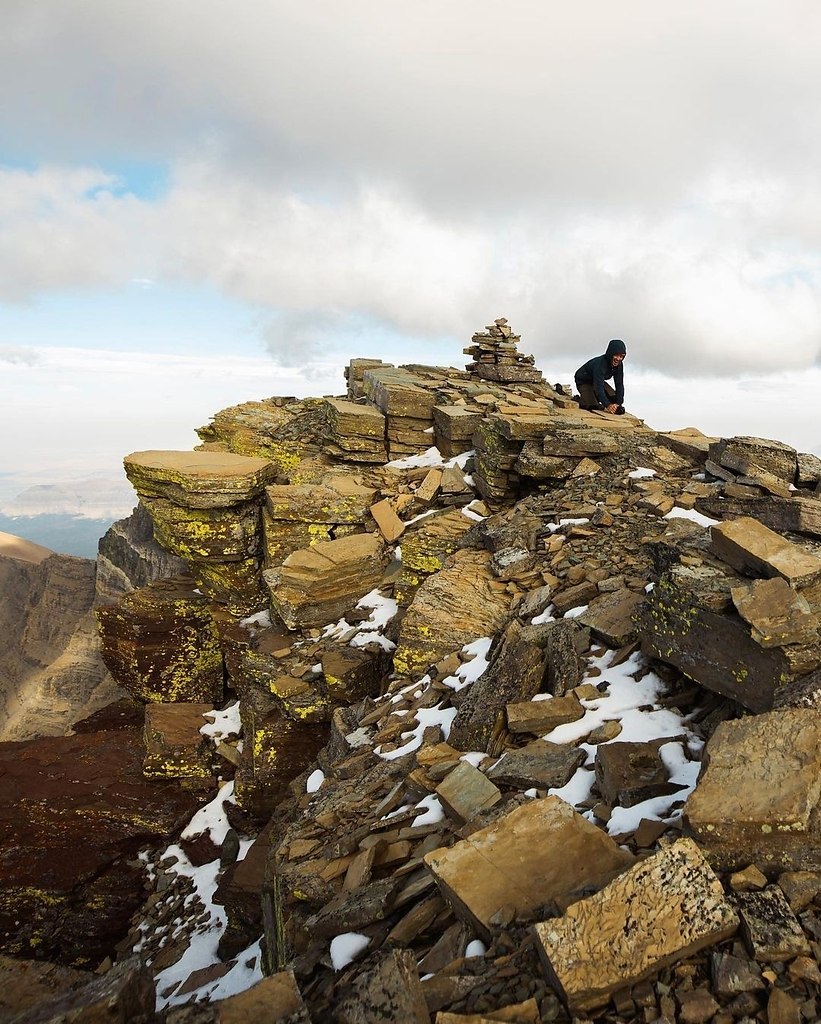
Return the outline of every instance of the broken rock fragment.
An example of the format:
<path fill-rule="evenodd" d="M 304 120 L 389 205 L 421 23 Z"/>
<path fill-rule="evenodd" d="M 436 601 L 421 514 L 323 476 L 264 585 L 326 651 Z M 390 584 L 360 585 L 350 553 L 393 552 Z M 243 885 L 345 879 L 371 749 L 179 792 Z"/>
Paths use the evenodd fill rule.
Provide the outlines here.
<path fill-rule="evenodd" d="M 586 756 L 583 750 L 564 744 L 557 744 L 539 739 L 523 747 L 508 750 L 487 773 L 488 778 L 495 783 L 512 786 L 524 790 L 535 788 L 545 790 L 564 787 L 577 769 L 584 763 Z"/>
<path fill-rule="evenodd" d="M 481 810 L 495 806 L 501 799 L 501 792 L 482 772 L 467 762 L 460 762 L 446 777 L 435 791 L 449 816 L 456 819 L 460 824 L 469 821 Z"/>
<path fill-rule="evenodd" d="M 681 839 L 626 871 L 596 894 L 571 905 L 563 917 L 536 924 L 534 931 L 548 979 L 558 989 L 573 1014 L 605 1004 L 613 992 L 653 976 L 665 966 L 734 934 L 739 920 L 724 895 L 721 884 L 692 840 Z"/>
<path fill-rule="evenodd" d="M 372 955 L 364 964 L 351 983 L 348 991 L 339 992 L 334 1019 L 339 1024 L 396 1024 L 400 1021 L 410 1024 L 429 1024 L 430 1017 L 416 966 L 416 958 L 412 951 L 403 949 L 384 949 Z"/>
<path fill-rule="evenodd" d="M 711 528 L 711 544 L 713 552 L 729 564 L 740 571 L 768 577 L 781 576 L 791 585 L 798 588 L 805 586 L 821 578 L 821 557 L 782 536 L 749 516 L 744 516 L 718 524 Z"/>
<path fill-rule="evenodd" d="M 757 892 L 745 892 L 736 894 L 735 899 L 741 922 L 741 931 L 751 954 L 758 961 L 786 961 L 796 956 L 809 954 L 810 948 L 800 924 L 779 887 L 774 885 Z"/>
<path fill-rule="evenodd" d="M 667 771 L 659 753 L 658 744 L 650 742 L 612 742 L 599 745 L 596 754 L 596 778 L 599 790 L 607 803 L 613 806 L 631 807 L 645 800 L 677 792 L 682 787 L 669 783 Z"/>
<path fill-rule="evenodd" d="M 447 849 L 434 850 L 424 858 L 442 893 L 460 917 L 475 927 L 482 936 L 489 937 L 493 917 L 504 908 L 511 908 L 517 916 L 526 917 L 544 904 L 588 887 L 596 889 L 632 863 L 633 857 L 619 848 L 615 842 L 556 796 L 524 803 L 492 824 Z"/>

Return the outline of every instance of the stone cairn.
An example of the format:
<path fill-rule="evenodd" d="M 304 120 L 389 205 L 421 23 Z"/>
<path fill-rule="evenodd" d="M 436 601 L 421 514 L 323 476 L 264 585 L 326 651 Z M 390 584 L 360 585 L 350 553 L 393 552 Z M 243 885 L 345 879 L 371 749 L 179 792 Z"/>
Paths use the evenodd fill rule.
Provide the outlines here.
<path fill-rule="evenodd" d="M 465 354 L 470 355 L 474 362 L 465 366 L 467 370 L 484 379 L 502 382 L 536 382 L 542 380 L 542 373 L 534 367 L 534 355 L 524 356 L 518 352 L 517 345 L 522 336 L 514 334 L 506 318 L 498 318 L 482 332 L 476 332 L 472 338 L 473 344 L 463 350 Z"/>

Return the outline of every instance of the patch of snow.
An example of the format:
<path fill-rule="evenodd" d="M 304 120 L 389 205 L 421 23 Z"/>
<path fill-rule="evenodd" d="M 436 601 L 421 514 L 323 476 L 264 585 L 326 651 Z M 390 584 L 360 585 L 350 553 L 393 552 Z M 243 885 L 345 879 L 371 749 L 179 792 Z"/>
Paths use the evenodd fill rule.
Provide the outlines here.
<path fill-rule="evenodd" d="M 325 774 L 321 769 L 317 768 L 309 776 L 306 781 L 306 793 L 314 793 L 318 791 L 325 779 Z"/>
<path fill-rule="evenodd" d="M 357 648 L 365 646 L 370 643 L 375 643 L 382 647 L 383 651 L 392 652 L 397 645 L 378 632 L 358 632 L 351 640 L 349 646 Z"/>
<path fill-rule="evenodd" d="M 656 476 L 656 471 L 649 468 L 642 467 L 635 469 L 627 474 L 628 478 L 633 479 L 637 479 L 650 478 Z"/>
<path fill-rule="evenodd" d="M 489 756 L 487 753 L 475 751 L 473 751 L 462 754 L 459 759 L 468 763 L 477 768 Z"/>
<path fill-rule="evenodd" d="M 362 608 L 370 608 L 372 613 L 366 623 L 374 628 L 383 628 L 396 614 L 398 610 L 398 603 L 395 599 L 387 597 L 381 593 L 377 588 L 367 594 L 358 602 L 357 607 Z"/>
<path fill-rule="evenodd" d="M 264 610 L 240 620 L 239 625 L 243 627 L 256 627 L 262 629 L 269 628 L 272 624 L 269 610 Z"/>
<path fill-rule="evenodd" d="M 468 958 L 484 956 L 487 952 L 487 948 L 483 942 L 478 939 L 473 939 L 466 947 L 464 956 Z"/>
<path fill-rule="evenodd" d="M 224 999 L 246 990 L 263 979 L 262 965 L 261 938 L 237 956 L 235 965 L 222 977 L 216 981 L 204 987 L 198 994 L 198 1000 L 207 1000 L 211 1002 Z"/>
<path fill-rule="evenodd" d="M 336 936 L 330 943 L 330 954 L 333 971 L 338 971 L 349 964 L 361 953 L 367 948 L 371 940 L 369 936 L 360 933 L 350 932 Z"/>
<path fill-rule="evenodd" d="M 405 522 L 406 527 L 411 525 L 439 511 L 438 509 L 434 508 L 423 512 Z"/>
<path fill-rule="evenodd" d="M 582 605 L 570 609 L 564 614 L 564 618 L 573 618 L 577 617 L 581 615 L 588 610 L 589 605 Z"/>
<path fill-rule="evenodd" d="M 436 447 L 432 446 L 422 453 L 386 463 L 386 468 L 397 469 L 408 469 L 422 467 L 439 467 L 445 465 L 442 455 Z"/>
<path fill-rule="evenodd" d="M 423 733 L 428 726 L 439 726 L 445 739 L 449 736 L 450 728 L 457 712 L 457 708 L 443 708 L 441 704 L 431 708 L 419 708 L 416 713 L 418 724 L 414 729 L 402 734 L 403 738 L 408 737 L 406 742 L 401 746 L 391 751 L 382 753 L 381 747 L 374 748 L 374 752 L 384 760 L 394 760 L 416 750 L 421 746 Z"/>
<path fill-rule="evenodd" d="M 414 819 L 413 823 L 413 827 L 431 824 L 444 820 L 444 811 L 436 794 L 427 795 L 414 806 L 426 808 L 425 812 Z"/>
<path fill-rule="evenodd" d="M 718 524 L 721 520 L 716 520 L 700 513 L 694 509 L 683 509 L 676 506 L 663 517 L 666 519 L 675 519 L 677 518 L 688 519 L 704 527 L 710 527 Z"/>
<path fill-rule="evenodd" d="M 211 720 L 198 731 L 216 743 L 229 737 L 238 737 L 242 730 L 240 718 L 240 702 L 236 701 L 224 709 L 205 712 L 203 717 Z"/>
<path fill-rule="evenodd" d="M 580 766 L 564 787 L 548 789 L 548 795 L 557 796 L 575 808 L 588 799 L 595 781 L 595 772 L 586 766 Z"/>
<path fill-rule="evenodd" d="M 364 595 L 357 604 L 357 608 L 370 609 L 370 616 L 354 627 L 344 617 L 336 623 L 325 626 L 322 634 L 323 638 L 343 640 L 351 635 L 349 631 L 356 630 L 349 642 L 350 647 L 361 647 L 373 642 L 377 643 L 385 650 L 389 652 L 395 648 L 395 644 L 381 635 L 381 631 L 396 614 L 398 610 L 398 601 L 383 595 L 377 588 Z M 319 664 L 313 667 L 319 672 L 323 667 Z"/>
<path fill-rule="evenodd" d="M 197 811 L 181 834 L 181 839 L 194 839 L 207 832 L 212 842 L 217 846 L 221 845 L 230 826 L 228 819 L 223 806 L 225 802 L 235 803 L 234 792 L 234 784 L 233 780 L 222 785 L 213 799 Z"/>
<path fill-rule="evenodd" d="M 646 593 L 650 593 L 655 587 L 655 582 L 650 582 L 645 586 L 644 591 Z"/>
<path fill-rule="evenodd" d="M 366 727 L 360 727 L 346 735 L 345 739 L 347 744 L 354 749 L 370 744 L 370 730 Z"/>
<path fill-rule="evenodd" d="M 461 509 L 462 514 L 468 518 L 474 521 L 478 522 L 482 522 L 486 517 L 482 516 L 475 512 L 467 506 L 466 506 Z"/>
<path fill-rule="evenodd" d="M 457 467 L 463 469 L 471 457 L 475 455 L 475 449 L 470 450 L 459 454 L 444 463 L 444 467 L 447 468 Z"/>
<path fill-rule="evenodd" d="M 461 650 L 462 655 L 472 656 L 471 660 L 463 662 L 454 675 L 446 677 L 442 681 L 446 686 L 458 691 L 474 682 L 483 674 L 488 664 L 488 655 L 493 637 L 483 637 L 464 646 Z"/>
<path fill-rule="evenodd" d="M 555 606 L 551 603 L 543 612 L 535 616 L 530 620 L 532 625 L 542 624 L 556 621 L 555 615 L 553 614 L 556 610 Z"/>
<path fill-rule="evenodd" d="M 561 518 L 557 523 L 551 522 L 547 524 L 547 528 L 553 533 L 566 526 L 580 525 L 584 525 L 590 522 L 589 518 L 582 517 L 580 518 Z"/>

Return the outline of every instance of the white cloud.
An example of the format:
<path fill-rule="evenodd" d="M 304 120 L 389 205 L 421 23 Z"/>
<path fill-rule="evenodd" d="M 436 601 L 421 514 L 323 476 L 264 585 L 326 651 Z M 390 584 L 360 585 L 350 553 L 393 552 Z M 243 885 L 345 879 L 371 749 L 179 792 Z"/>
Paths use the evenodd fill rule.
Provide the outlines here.
<path fill-rule="evenodd" d="M 23 346 L 16 346 L 2 345 L 0 348 L 0 362 L 12 364 L 22 364 L 31 367 L 38 365 L 40 358 L 38 353 L 33 349 Z"/>
<path fill-rule="evenodd" d="M 7 170 L 0 175 L 0 298 L 16 302 L 57 288 L 115 288 L 126 282 L 208 283 L 253 307 L 261 337 L 281 364 L 325 352 L 335 333 L 359 318 L 413 339 L 446 337 L 460 344 L 492 316 L 507 315 L 541 362 L 568 353 L 578 362 L 612 336 L 625 337 L 633 365 L 724 374 L 814 365 L 821 357 L 821 203 L 814 172 L 821 162 L 821 65 L 816 54 L 821 8 L 804 0 L 661 4 L 654 0 L 548 5 L 538 0 L 449 0 L 400 5 L 374 0 L 291 2 L 284 0 L 236 0 L 229 15 L 221 3 L 181 0 L 163 4 L 5 0 L 0 18 L 0 85 L 16 100 L 0 109 L 0 131 L 45 161 L 35 170 Z M 117 160 L 158 162 L 170 171 L 168 191 L 156 202 L 122 191 L 116 176 L 93 165 L 101 152 Z"/>

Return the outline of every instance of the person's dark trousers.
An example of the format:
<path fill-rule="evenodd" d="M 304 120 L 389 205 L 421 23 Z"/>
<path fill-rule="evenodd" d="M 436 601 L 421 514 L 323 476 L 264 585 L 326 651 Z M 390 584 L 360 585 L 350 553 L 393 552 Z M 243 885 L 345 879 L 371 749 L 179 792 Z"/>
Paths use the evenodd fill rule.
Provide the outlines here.
<path fill-rule="evenodd" d="M 579 403 L 582 409 L 599 409 L 601 406 L 597 398 L 592 384 L 580 383 L 576 380 L 576 386 L 579 392 Z M 616 398 L 616 393 L 613 387 L 605 381 L 604 384 L 604 390 L 609 400 L 609 404 L 614 403 Z"/>

